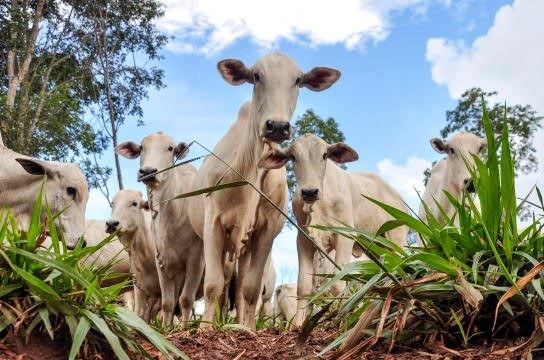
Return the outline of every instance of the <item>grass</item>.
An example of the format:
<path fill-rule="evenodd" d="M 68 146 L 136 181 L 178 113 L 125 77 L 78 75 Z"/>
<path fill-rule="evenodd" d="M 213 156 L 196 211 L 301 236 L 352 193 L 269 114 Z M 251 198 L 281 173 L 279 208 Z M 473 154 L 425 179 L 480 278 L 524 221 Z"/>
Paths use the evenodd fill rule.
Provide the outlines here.
<path fill-rule="evenodd" d="M 531 221 L 523 227 L 517 222 L 522 208 L 529 203 L 525 199 L 518 199 L 515 190 L 514 160 L 511 155 L 506 120 L 501 141 L 496 143 L 485 108 L 483 118 L 487 140 L 487 160 L 474 157 L 475 167 L 469 169 L 476 185 L 476 199 L 466 195 L 459 200 L 447 194 L 456 211 L 452 217 L 444 213 L 445 223 L 440 223 L 426 207 L 428 220 L 424 222 L 413 212 L 408 214 L 369 198 L 395 219 L 384 225 L 378 234 L 404 224 L 420 235 L 422 246 L 403 249 L 381 236 L 350 227 L 316 227 L 351 239 L 363 247 L 371 260 L 348 264 L 327 280 L 311 299 L 314 304 L 320 304 L 315 311 L 322 309 L 323 297 L 334 282 L 340 279 L 357 280 L 345 300 L 334 304 L 329 311 L 329 320 L 320 322 L 339 327 L 338 336 L 322 353 L 336 349 L 347 358 L 377 345 L 391 350 L 396 345 L 424 344 L 438 341 L 445 346 L 460 348 L 522 337 L 526 340 L 520 345 L 504 351 L 521 354 L 528 352 L 544 340 L 544 295 L 540 274 L 544 267 L 544 262 L 538 262 L 544 255 L 544 203 L 539 189 L 535 188 L 538 203 L 530 203 L 534 210 Z M 314 314 L 314 321 L 307 320 L 304 333 L 318 325 Z"/>
<path fill-rule="evenodd" d="M 100 343 L 105 339 L 118 359 L 129 359 L 129 353 L 138 353 L 148 355 L 138 341 L 141 337 L 151 343 L 168 358 L 187 357 L 135 314 L 117 303 L 118 295 L 129 283 L 123 282 L 107 287 L 100 286 L 104 281 L 118 275 L 112 273 L 111 268 L 113 261 L 104 266 L 90 267 L 80 264 L 82 260 L 93 253 L 112 240 L 112 235 L 95 246 L 83 248 L 81 243 L 72 251 L 67 251 L 61 234 L 54 223 L 58 214 L 53 215 L 49 210 L 42 214 L 42 193 L 40 193 L 35 204 L 29 228 L 25 231 L 20 231 L 14 217 L 7 211 L 0 213 L 0 332 L 29 337 L 37 331 L 47 333 L 52 340 L 70 334 L 72 343 L 68 359 L 75 359 L 84 343 Z M 49 235 L 51 242 L 49 249 L 40 246 Z"/>

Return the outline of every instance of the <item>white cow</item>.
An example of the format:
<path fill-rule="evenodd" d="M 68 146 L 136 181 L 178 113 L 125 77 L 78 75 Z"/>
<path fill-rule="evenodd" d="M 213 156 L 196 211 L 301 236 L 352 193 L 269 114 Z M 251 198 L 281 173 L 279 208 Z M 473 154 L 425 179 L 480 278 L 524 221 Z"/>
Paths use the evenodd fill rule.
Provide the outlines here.
<path fill-rule="evenodd" d="M 200 284 L 204 268 L 203 249 L 202 241 L 193 230 L 188 217 L 187 200 L 183 199 L 168 201 L 177 195 L 189 191 L 197 170 L 191 165 L 183 165 L 162 173 L 157 172 L 174 164 L 175 159 L 185 155 L 187 148 L 185 143 L 175 143 L 173 138 L 161 132 L 145 136 L 140 145 L 133 142 L 126 142 L 117 146 L 115 150 L 118 154 L 130 159 L 140 158 L 140 168 L 138 172 L 138 178 L 142 178 L 148 189 L 152 215 L 156 218 L 152 221 L 152 229 L 157 247 L 156 262 L 158 267 L 162 298 L 161 317 L 166 324 L 172 324 L 175 302 L 179 299 L 182 315 L 182 320 L 186 325 L 191 315 L 196 293 Z"/>
<path fill-rule="evenodd" d="M 454 215 L 455 210 L 444 192 L 445 191 L 449 192 L 454 198 L 460 200 L 464 192 L 473 193 L 475 190 L 470 173 L 466 165 L 474 166 L 474 162 L 473 155 L 480 156 L 484 151 L 487 145 L 487 141 L 471 133 L 466 132 L 462 132 L 453 136 L 447 141 L 437 138 L 430 139 L 431 146 L 438 152 L 442 154 L 447 154 L 446 158 L 435 164 L 431 170 L 431 174 L 422 197 L 422 201 L 428 206 L 431 213 L 440 223 L 446 222 L 439 207 L 441 207 L 450 218 Z M 419 217 L 425 220 L 428 218 L 424 208 L 421 204 L 419 211 Z"/>
<path fill-rule="evenodd" d="M 295 317 L 297 310 L 297 284 L 282 284 L 277 287 L 275 292 L 274 301 L 274 316 L 280 321 L 286 321 L 289 323 L 291 323 Z"/>
<path fill-rule="evenodd" d="M 263 274 L 261 296 L 259 297 L 260 303 L 256 308 L 257 310 L 257 314 L 262 311 L 265 316 L 271 316 L 273 313 L 273 307 L 272 300 L 276 283 L 276 271 L 271 256 L 269 256 Z"/>
<path fill-rule="evenodd" d="M 264 150 L 288 139 L 291 133 L 290 121 L 296 106 L 300 86 L 316 91 L 326 90 L 339 78 L 340 73 L 333 69 L 318 67 L 307 73 L 303 73 L 295 62 L 284 54 L 274 53 L 262 57 L 250 69 L 240 60 L 229 59 L 218 62 L 218 70 L 225 81 L 232 85 L 240 85 L 247 82 L 253 85 L 253 99 L 241 107 L 237 120 L 214 148 L 214 152 L 223 161 L 211 156 L 205 160 L 196 177 L 193 188 L 197 189 L 240 180 L 239 174 L 255 184 L 280 208 L 287 209 L 287 189 L 285 168 L 270 171 L 258 169 L 257 164 Z M 249 185 L 215 192 L 211 194 L 189 198 L 189 213 L 191 224 L 204 242 L 206 269 L 204 285 L 205 307 L 203 318 L 205 326 L 211 324 L 215 313 L 215 304 L 225 291 L 225 255 L 229 254 L 230 258 L 238 258 L 238 284 L 236 292 L 237 321 L 255 330 L 255 309 L 258 300 L 264 268 L 272 246 L 273 240 L 282 229 L 285 219 L 254 190 Z M 230 171 L 222 161 L 233 167 L 237 172 Z"/>
<path fill-rule="evenodd" d="M 88 188 L 86 180 L 77 164 L 44 161 L 31 158 L 12 151 L 0 144 L 0 209 L 9 208 L 17 220 L 21 228 L 28 229 L 33 208 L 44 179 L 46 180 L 43 194 L 53 213 L 66 209 L 58 218 L 57 222 L 61 229 L 68 248 L 73 248 L 85 230 L 85 210 L 88 198 Z M 46 201 L 42 201 L 45 209 Z"/>
<path fill-rule="evenodd" d="M 319 224 L 324 225 L 340 225 L 341 223 L 374 233 L 386 222 L 393 219 L 385 211 L 362 196 L 363 195 L 373 198 L 405 211 L 406 207 L 400 196 L 393 188 L 377 175 L 369 173 L 357 173 L 344 170 L 335 164 L 358 160 L 358 154 L 345 143 L 328 144 L 317 136 L 310 134 L 304 134 L 293 142 L 288 148 L 271 151 L 261 159 L 259 166 L 268 169 L 282 168 L 288 161 L 293 161 L 297 189 L 293 202 L 293 209 L 299 225 L 305 227 L 322 249 L 327 252 L 336 249 L 335 262 L 341 266 L 348 263 L 354 250 L 352 240 L 333 234 L 311 228 L 307 225 Z M 312 275 L 317 270 L 313 269 L 315 246 L 299 232 L 297 239 L 297 246 L 299 262 L 298 287 L 298 307 L 294 325 L 299 327 L 304 320 L 308 304 L 307 298 L 312 288 Z M 406 245 L 407 228 L 402 226 L 388 232 L 386 236 L 400 245 Z M 330 288 L 334 296 L 340 294 L 345 287 L 345 282 L 339 280 Z"/>
<path fill-rule="evenodd" d="M 112 203 L 112 211 L 110 219 L 106 223 L 106 229 L 108 233 L 117 232 L 120 242 L 127 248 L 130 259 L 130 272 L 133 278 L 134 290 L 135 312 L 147 322 L 152 316 L 160 303 L 161 292 L 155 259 L 155 245 L 151 229 L 151 218 L 148 202 L 143 200 L 141 192 L 134 190 L 125 189 L 118 192 L 114 197 Z"/>

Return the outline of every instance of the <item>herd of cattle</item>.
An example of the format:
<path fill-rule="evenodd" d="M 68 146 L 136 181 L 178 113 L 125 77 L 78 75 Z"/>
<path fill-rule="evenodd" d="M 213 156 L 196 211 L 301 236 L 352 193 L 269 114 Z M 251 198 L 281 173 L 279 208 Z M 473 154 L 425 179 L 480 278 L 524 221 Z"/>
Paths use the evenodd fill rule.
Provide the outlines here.
<path fill-rule="evenodd" d="M 292 205 L 297 222 L 339 266 L 365 255 L 349 240 L 308 226 L 313 224 L 330 225 L 342 223 L 375 233 L 391 216 L 360 195 L 365 195 L 405 211 L 406 207 L 397 191 L 375 174 L 346 171 L 335 165 L 357 160 L 357 152 L 344 143 L 329 144 L 313 134 L 305 134 L 286 147 L 278 146 L 292 136 L 290 121 L 296 106 L 299 89 L 304 87 L 314 91 L 326 90 L 340 78 L 340 71 L 319 66 L 305 73 L 287 56 L 273 52 L 263 57 L 249 68 L 240 60 L 229 59 L 218 62 L 219 73 L 230 85 L 253 84 L 252 100 L 241 106 L 237 119 L 213 150 L 216 156 L 208 156 L 199 169 L 187 164 L 162 172 L 188 153 L 188 146 L 161 132 L 151 134 L 139 142 L 124 142 L 115 148 L 116 153 L 129 159 L 141 159 L 137 176 L 147 187 L 148 200 L 137 190 L 121 190 L 114 197 L 109 221 L 85 221 L 85 209 L 88 198 L 87 182 L 76 164 L 41 161 L 9 150 L 0 142 L 0 209 L 9 207 L 23 229 L 28 226 L 34 201 L 46 176 L 44 195 L 53 211 L 66 210 L 57 218 L 67 245 L 73 248 L 82 236 L 90 246 L 114 232 L 118 238 L 85 261 L 90 264 L 101 263 L 117 255 L 121 258 L 114 270 L 131 274 L 133 281 L 129 305 L 145 320 L 156 314 L 167 324 L 172 323 L 176 304 L 181 308 L 181 322 L 189 321 L 195 300 L 203 296 L 205 301 L 202 326 L 210 326 L 216 314 L 216 304 L 234 303 L 237 322 L 254 329 L 256 314 L 262 309 L 268 314 L 275 313 L 297 326 L 301 325 L 309 311 L 308 296 L 317 283 L 315 274 L 333 270 L 307 238 L 299 234 L 297 240 L 299 270 L 297 284 L 282 284 L 275 291 L 275 307 L 271 306 L 276 277 L 270 254 L 273 242 L 284 226 L 285 218 L 263 197 L 250 186 L 228 188 L 208 194 L 173 200 L 176 195 L 245 178 L 257 186 L 278 207 L 287 210 L 288 194 L 285 163 L 292 161 L 297 185 Z M 466 162 L 472 163 L 472 155 L 481 154 L 486 146 L 485 140 L 470 133 L 459 133 L 447 141 L 431 139 L 432 148 L 447 156 L 434 166 L 422 199 L 435 217 L 442 221 L 444 214 L 454 214 L 444 190 L 457 197 L 474 190 Z M 407 244 L 407 228 L 402 226 L 386 233 L 388 238 L 403 246 Z M 339 281 L 330 288 L 333 295 L 340 295 L 346 283 Z M 426 211 L 420 211 L 420 217 L 426 219 Z"/>

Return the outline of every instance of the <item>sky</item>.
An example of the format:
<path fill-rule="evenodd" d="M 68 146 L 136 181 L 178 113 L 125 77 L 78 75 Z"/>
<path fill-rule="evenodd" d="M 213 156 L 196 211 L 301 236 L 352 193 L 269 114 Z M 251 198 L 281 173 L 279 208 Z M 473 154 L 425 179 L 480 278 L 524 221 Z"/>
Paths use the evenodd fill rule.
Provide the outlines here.
<path fill-rule="evenodd" d="M 418 210 L 417 191 L 423 191 L 422 173 L 432 162 L 441 158 L 430 146 L 429 139 L 438 136 L 445 123 L 445 112 L 455 107 L 457 99 L 465 89 L 475 86 L 498 91 L 497 101 L 532 105 L 540 114 L 544 114 L 544 93 L 541 86 L 544 81 L 544 49 L 541 45 L 544 28 L 544 0 L 345 0 L 341 1 L 311 0 L 281 0 L 269 1 L 233 0 L 226 2 L 207 0 L 164 0 L 165 14 L 157 23 L 158 28 L 172 38 L 162 53 L 164 59 L 156 64 L 165 70 L 165 89 L 151 91 L 143 105 L 145 126 L 139 126 L 128 118 L 120 132 L 119 141 L 139 141 L 147 134 L 161 130 L 182 141 L 196 140 L 212 148 L 234 121 L 241 103 L 251 98 L 251 85 L 233 87 L 224 82 L 216 70 L 216 62 L 226 58 L 238 58 L 249 66 L 269 51 L 280 51 L 292 57 L 305 72 L 316 66 L 334 67 L 342 72 L 342 78 L 327 91 L 317 93 L 301 89 L 294 120 L 310 107 L 320 116 L 335 118 L 346 137 L 346 142 L 359 152 L 360 159 L 347 167 L 351 170 L 371 171 L 380 175 L 398 190 L 410 206 Z M 286 228 L 274 241 L 273 256 L 279 283 L 297 281 L 296 231 Z M 535 140 L 540 167 L 538 171 L 518 178 L 518 194 L 526 194 L 537 181 L 544 188 L 544 131 L 540 130 Z M 87 208 L 87 218 L 109 218 L 109 205 L 97 190 L 92 190 Z M 145 190 L 135 179 L 139 161 L 122 159 L 122 169 L 126 187 Z M 113 156 L 109 152 L 100 161 L 113 165 Z M 203 155 L 197 148 L 191 150 L 189 157 Z M 109 187 L 115 191 L 117 182 L 112 177 Z"/>

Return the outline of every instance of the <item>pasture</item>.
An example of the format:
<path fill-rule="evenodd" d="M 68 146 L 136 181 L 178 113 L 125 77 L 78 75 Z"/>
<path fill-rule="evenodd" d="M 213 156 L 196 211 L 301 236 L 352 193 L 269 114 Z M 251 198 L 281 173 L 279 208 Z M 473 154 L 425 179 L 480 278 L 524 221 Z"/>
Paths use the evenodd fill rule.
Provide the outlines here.
<path fill-rule="evenodd" d="M 207 359 L 536 359 L 544 357 L 544 200 L 539 162 L 543 157 L 542 98 L 534 96 L 539 51 L 531 48 L 523 66 L 504 49 L 531 42 L 510 37 L 535 31 L 511 24 L 544 12 L 544 5 L 528 0 L 513 0 L 499 8 L 490 28 L 474 20 L 458 42 L 428 37 L 425 61 L 431 64 L 431 80 L 425 82 L 413 57 L 424 34 L 458 28 L 468 11 L 490 21 L 496 5 L 450 2 L 360 2 L 331 4 L 319 1 L 254 5 L 240 0 L 227 6 L 200 1 L 175 3 L 165 0 L 71 2 L 64 0 L 13 1 L 0 7 L 0 264 L 0 359 Z M 393 22 L 401 18 L 409 25 L 389 40 Z M 481 54 L 500 47 L 501 62 Z M 490 30 L 469 45 L 470 31 Z M 434 119 L 448 107 L 441 131 Z M 448 99 L 428 82 L 449 88 Z M 499 32 L 508 46 L 493 42 Z M 318 113 L 333 113 L 341 119 L 321 117 Z M 395 45 L 385 53 L 381 43 Z"/>

